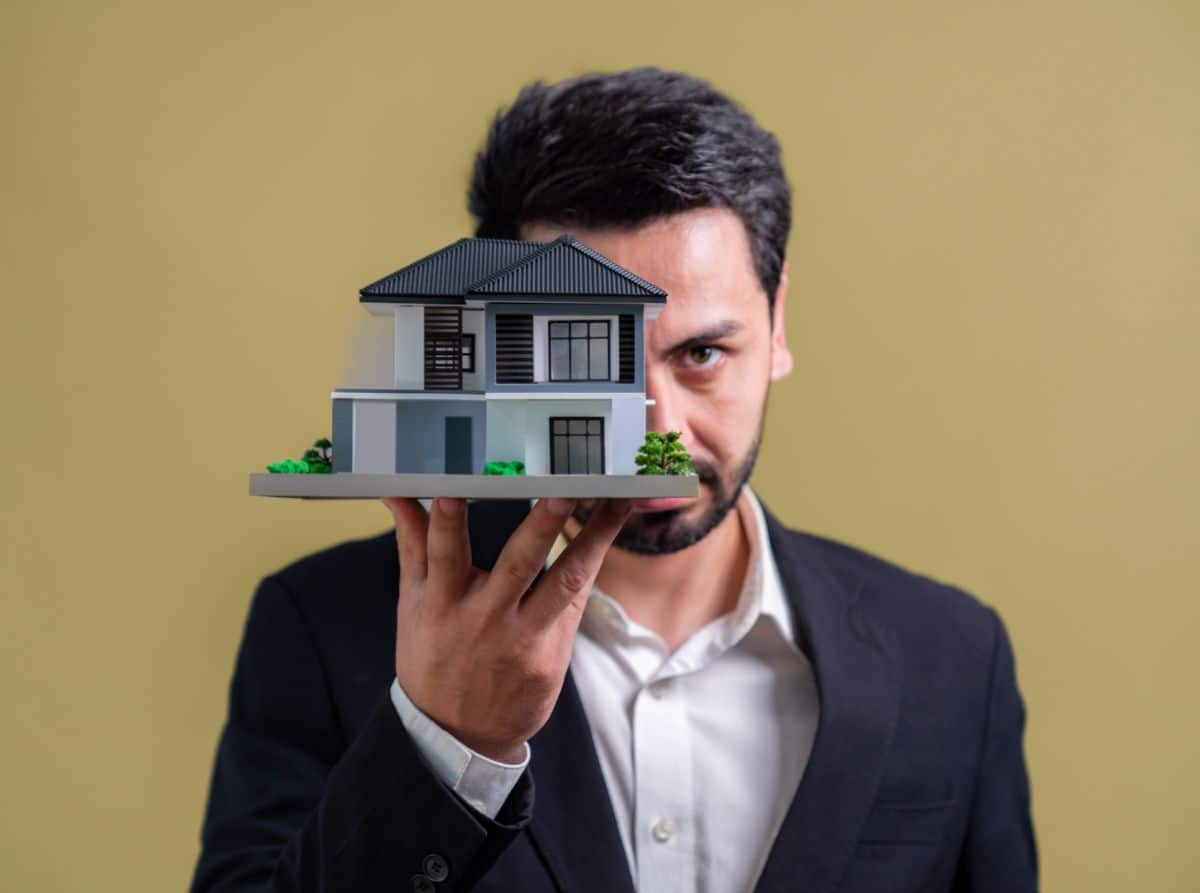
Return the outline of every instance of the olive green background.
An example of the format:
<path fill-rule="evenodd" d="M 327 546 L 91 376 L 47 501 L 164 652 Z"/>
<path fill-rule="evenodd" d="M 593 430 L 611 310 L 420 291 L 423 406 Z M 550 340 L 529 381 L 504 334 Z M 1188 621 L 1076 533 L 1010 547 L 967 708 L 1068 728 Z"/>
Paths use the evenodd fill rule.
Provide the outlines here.
<path fill-rule="evenodd" d="M 1200 309 L 1200 8 L 1194 2 L 818 3 L 401 4 L 4 3 L 0 27 L 4 138 L 0 141 L 3 409 L 0 701 L 0 888 L 25 891 L 182 889 L 189 876 L 235 649 L 256 579 L 314 548 L 386 528 L 380 504 L 308 504 L 249 499 L 245 474 L 328 433 L 330 389 L 344 383 L 364 336 L 356 288 L 469 231 L 463 187 L 488 118 L 528 80 L 650 63 L 706 75 L 780 135 L 795 196 L 789 329 L 797 371 L 773 391 L 756 487 L 790 524 L 846 540 L 968 589 L 998 608 L 1012 630 L 1029 717 L 1027 745 L 1046 890 L 1180 891 L 1200 889 L 1197 654 L 1200 523 Z"/>

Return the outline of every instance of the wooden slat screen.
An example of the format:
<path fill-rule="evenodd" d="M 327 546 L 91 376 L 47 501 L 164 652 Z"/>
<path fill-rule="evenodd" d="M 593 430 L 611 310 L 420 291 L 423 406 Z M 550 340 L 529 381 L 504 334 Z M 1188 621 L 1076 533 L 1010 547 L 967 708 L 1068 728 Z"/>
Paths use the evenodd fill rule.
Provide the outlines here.
<path fill-rule="evenodd" d="M 426 307 L 424 311 L 424 365 L 426 390 L 462 390 L 462 377 L 462 312 L 460 308 L 446 308 Z"/>

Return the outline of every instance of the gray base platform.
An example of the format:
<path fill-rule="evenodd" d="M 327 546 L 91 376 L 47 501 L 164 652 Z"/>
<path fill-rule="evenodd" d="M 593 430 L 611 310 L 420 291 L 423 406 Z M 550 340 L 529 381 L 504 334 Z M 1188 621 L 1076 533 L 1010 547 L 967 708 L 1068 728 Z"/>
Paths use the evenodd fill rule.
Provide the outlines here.
<path fill-rule="evenodd" d="M 699 478 L 694 476 L 618 475 L 546 475 L 496 476 L 474 475 L 335 473 L 325 474 L 290 474 L 252 473 L 249 477 L 249 495 L 315 499 L 376 499 L 384 496 L 421 498 L 450 497 L 477 499 L 528 499 L 548 497 L 579 498 L 632 498 L 693 497 L 699 494 Z"/>

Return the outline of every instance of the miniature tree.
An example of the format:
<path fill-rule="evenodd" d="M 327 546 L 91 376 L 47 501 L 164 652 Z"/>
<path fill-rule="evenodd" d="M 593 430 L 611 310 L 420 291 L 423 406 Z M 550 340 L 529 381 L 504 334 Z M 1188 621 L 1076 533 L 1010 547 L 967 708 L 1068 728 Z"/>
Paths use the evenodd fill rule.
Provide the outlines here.
<path fill-rule="evenodd" d="M 313 447 L 306 451 L 303 458 L 310 465 L 310 471 L 317 473 L 332 472 L 331 454 L 332 450 L 332 442 L 326 438 L 321 438 L 314 442 Z"/>
<path fill-rule="evenodd" d="M 646 437 L 635 458 L 639 475 L 694 475 L 695 472 L 691 465 L 691 456 L 682 445 L 680 432 L 672 431 L 665 434 L 657 432 L 647 432 Z"/>

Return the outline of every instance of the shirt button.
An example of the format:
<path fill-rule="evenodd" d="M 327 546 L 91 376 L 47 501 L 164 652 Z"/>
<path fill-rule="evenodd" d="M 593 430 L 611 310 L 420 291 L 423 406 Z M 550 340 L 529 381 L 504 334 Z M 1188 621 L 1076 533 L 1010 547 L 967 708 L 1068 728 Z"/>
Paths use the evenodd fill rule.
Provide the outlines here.
<path fill-rule="evenodd" d="M 671 680 L 667 678 L 663 678 L 653 682 L 648 686 L 648 690 L 653 697 L 660 699 L 666 695 L 671 686 Z"/>
<path fill-rule="evenodd" d="M 667 817 L 656 822 L 651 830 L 652 836 L 655 841 L 660 843 L 664 843 L 670 840 L 676 833 L 677 827 L 673 821 Z"/>
<path fill-rule="evenodd" d="M 423 859 L 423 871 L 432 881 L 439 882 L 445 881 L 449 874 L 449 867 L 445 858 L 439 854 L 435 853 L 430 853 Z"/>
<path fill-rule="evenodd" d="M 414 893 L 435 893 L 435 886 L 428 876 L 421 874 L 415 874 L 411 880 Z"/>

